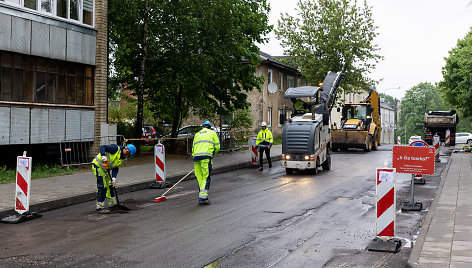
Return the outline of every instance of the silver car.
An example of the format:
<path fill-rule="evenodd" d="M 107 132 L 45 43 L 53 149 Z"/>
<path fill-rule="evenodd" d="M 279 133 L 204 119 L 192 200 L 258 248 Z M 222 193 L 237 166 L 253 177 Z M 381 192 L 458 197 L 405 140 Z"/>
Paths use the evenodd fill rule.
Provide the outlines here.
<path fill-rule="evenodd" d="M 456 133 L 455 136 L 455 142 L 458 143 L 465 143 L 472 144 L 472 134 L 470 133 Z"/>

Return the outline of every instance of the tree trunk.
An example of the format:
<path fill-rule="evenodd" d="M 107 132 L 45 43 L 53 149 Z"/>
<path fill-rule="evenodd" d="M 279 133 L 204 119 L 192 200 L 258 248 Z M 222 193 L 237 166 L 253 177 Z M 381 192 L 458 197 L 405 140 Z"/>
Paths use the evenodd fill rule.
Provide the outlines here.
<path fill-rule="evenodd" d="M 143 120 L 143 105 L 144 101 L 145 69 L 145 65 L 147 57 L 147 21 L 149 13 L 149 4 L 148 0 L 145 0 L 145 9 L 143 19 L 143 28 L 142 41 L 141 58 L 141 62 L 140 71 L 138 79 L 137 98 L 137 117 L 135 127 L 135 134 L 136 138 L 141 138 L 142 134 Z M 137 147 L 139 153 L 140 146 Z"/>

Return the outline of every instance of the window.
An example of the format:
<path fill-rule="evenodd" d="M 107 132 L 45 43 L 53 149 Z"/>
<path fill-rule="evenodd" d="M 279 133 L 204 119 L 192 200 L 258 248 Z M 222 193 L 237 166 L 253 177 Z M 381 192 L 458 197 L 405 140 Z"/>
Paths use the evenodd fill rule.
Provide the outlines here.
<path fill-rule="evenodd" d="M 279 91 L 282 92 L 283 92 L 284 88 L 283 83 L 283 73 L 281 72 L 279 72 Z"/>
<path fill-rule="evenodd" d="M 40 11 L 51 13 L 52 11 L 52 0 L 40 0 Z"/>
<path fill-rule="evenodd" d="M 278 123 L 278 127 L 281 128 L 282 126 L 280 123 L 280 118 L 284 118 L 285 115 L 284 114 L 283 109 L 279 109 L 279 115 L 278 119 L 279 117 Z M 286 117 L 285 118 L 286 120 Z"/>
<path fill-rule="evenodd" d="M 57 4 L 56 15 L 63 18 L 67 18 L 67 0 L 57 0 Z"/>
<path fill-rule="evenodd" d="M 94 18 L 94 6 L 95 0 L 0 0 L 0 2 L 4 2 L 7 4 L 14 5 L 25 8 L 30 10 L 34 10 L 43 13 L 50 13 L 51 15 L 80 22 L 87 25 L 93 26 Z"/>
<path fill-rule="evenodd" d="M 80 12 L 79 11 L 79 7 L 80 3 L 79 0 L 69 0 L 70 12 L 69 18 L 75 20 L 79 20 L 79 16 Z"/>
<path fill-rule="evenodd" d="M 267 116 L 268 120 L 267 123 L 267 127 L 270 128 L 272 127 L 272 108 L 269 107 L 268 110 L 268 118 Z"/>
<path fill-rule="evenodd" d="M 273 74 L 272 69 L 268 69 L 268 77 L 267 84 L 271 83 L 272 81 Z"/>
<path fill-rule="evenodd" d="M 43 103 L 64 104 L 93 105 L 93 67 L 75 63 L 70 63 L 30 56 L 25 56 L 13 53 L 5 52 L 0 54 L 0 101 L 35 102 Z"/>
<path fill-rule="evenodd" d="M 297 86 L 296 84 L 297 87 L 301 86 L 301 79 L 299 78 L 297 78 Z"/>
<path fill-rule="evenodd" d="M 292 76 L 287 76 L 287 88 L 291 88 L 294 87 L 294 77 Z"/>

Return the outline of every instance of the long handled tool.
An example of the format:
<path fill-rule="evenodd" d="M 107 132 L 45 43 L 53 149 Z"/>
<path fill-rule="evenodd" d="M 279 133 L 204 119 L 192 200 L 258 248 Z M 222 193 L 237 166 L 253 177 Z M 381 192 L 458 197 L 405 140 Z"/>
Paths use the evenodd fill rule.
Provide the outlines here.
<path fill-rule="evenodd" d="M 120 204 L 118 196 L 118 194 L 114 185 L 111 185 L 113 189 L 115 197 L 116 197 L 117 204 L 116 206 L 117 208 L 122 210 L 125 211 L 130 211 L 131 209 L 126 206 Z M 108 170 L 108 175 L 110 179 L 111 182 L 111 178 L 110 173 Z"/>
<path fill-rule="evenodd" d="M 194 170 L 193 168 L 189 173 L 188 173 L 176 183 L 163 194 L 161 194 L 163 195 L 157 198 L 155 198 L 155 203 L 161 202 L 166 200 L 166 199 L 165 195 L 171 190 L 178 184 L 191 174 Z"/>

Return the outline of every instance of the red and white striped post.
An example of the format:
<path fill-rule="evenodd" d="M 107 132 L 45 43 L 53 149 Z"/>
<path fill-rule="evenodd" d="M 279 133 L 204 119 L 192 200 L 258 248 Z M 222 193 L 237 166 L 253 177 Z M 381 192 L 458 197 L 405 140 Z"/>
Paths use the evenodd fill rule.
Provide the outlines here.
<path fill-rule="evenodd" d="M 400 250 L 401 240 L 395 237 L 395 222 L 396 214 L 395 209 L 396 203 L 395 180 L 396 168 L 379 168 L 376 172 L 376 216 L 377 214 L 376 223 L 376 237 L 371 241 L 367 247 L 368 251 L 388 252 L 395 253 Z"/>
<path fill-rule="evenodd" d="M 400 136 L 397 136 L 397 144 L 400 145 L 401 145 L 401 140 Z"/>
<path fill-rule="evenodd" d="M 448 129 L 446 130 L 445 145 L 448 146 L 450 145 L 450 130 Z"/>
<path fill-rule="evenodd" d="M 376 201 L 376 210 L 377 214 L 376 225 L 376 235 L 384 237 L 395 237 L 395 206 L 396 202 L 395 185 L 395 168 L 383 168 L 381 169 L 377 169 Z"/>
<path fill-rule="evenodd" d="M 15 207 L 15 211 L 20 214 L 22 214 L 29 211 L 30 189 L 31 177 L 32 161 L 32 157 L 26 157 L 26 151 L 23 156 L 18 156 L 17 159 L 16 185 Z"/>
<path fill-rule="evenodd" d="M 440 161 L 439 156 L 439 149 L 440 139 L 439 135 L 434 135 L 433 138 L 433 146 L 435 149 L 435 161 L 438 162 Z"/>
<path fill-rule="evenodd" d="M 158 145 L 157 143 L 154 148 L 155 171 L 155 178 L 156 182 L 151 185 L 150 188 L 154 189 L 158 189 L 165 188 L 166 186 L 166 178 L 165 157 L 165 146 L 158 141 Z"/>
<path fill-rule="evenodd" d="M 257 158 L 258 156 L 258 152 L 255 146 L 256 146 L 256 138 L 252 137 L 250 137 L 248 141 L 248 145 L 251 152 L 251 160 L 252 164 L 257 164 L 258 162 Z"/>

